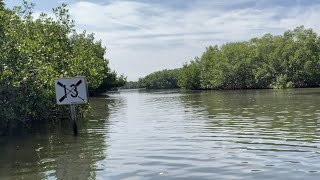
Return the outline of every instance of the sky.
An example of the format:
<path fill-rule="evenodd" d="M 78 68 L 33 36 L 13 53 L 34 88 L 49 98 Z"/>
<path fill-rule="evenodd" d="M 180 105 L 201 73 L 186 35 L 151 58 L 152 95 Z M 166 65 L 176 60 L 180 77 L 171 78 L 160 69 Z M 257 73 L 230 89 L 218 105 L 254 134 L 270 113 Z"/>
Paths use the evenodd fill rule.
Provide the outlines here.
<path fill-rule="evenodd" d="M 107 49 L 105 57 L 110 61 L 110 67 L 118 73 L 127 76 L 129 81 L 133 81 L 155 71 L 180 67 L 185 63 L 202 54 L 209 45 L 221 45 L 228 42 L 245 41 L 255 37 L 260 37 L 267 33 L 277 35 L 301 25 L 320 33 L 320 0 L 55 0 L 30 0 L 36 4 L 34 11 L 35 15 L 41 12 L 52 14 L 52 8 L 64 3 L 68 4 L 71 18 L 75 20 L 78 33 L 84 30 L 90 33 L 94 33 L 97 40 L 101 39 L 103 44 Z M 22 0 L 4 0 L 9 9 L 16 5 L 20 5 Z"/>

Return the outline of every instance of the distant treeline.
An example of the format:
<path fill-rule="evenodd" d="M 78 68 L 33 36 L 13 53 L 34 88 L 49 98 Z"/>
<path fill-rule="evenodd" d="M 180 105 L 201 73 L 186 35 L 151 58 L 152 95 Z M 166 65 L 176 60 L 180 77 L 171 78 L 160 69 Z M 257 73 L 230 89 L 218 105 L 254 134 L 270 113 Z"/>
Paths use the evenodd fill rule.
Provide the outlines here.
<path fill-rule="evenodd" d="M 33 4 L 28 4 L 25 0 L 22 7 L 16 7 L 12 10 L 5 7 L 4 1 L 0 0 L 0 108 L 0 130 L 18 122 L 26 123 L 35 120 L 47 120 L 61 117 L 69 110 L 64 106 L 56 106 L 55 97 L 54 80 L 58 78 L 80 76 L 85 76 L 88 81 L 90 94 L 98 94 L 114 87 L 121 86 L 126 82 L 124 76 L 119 76 L 109 68 L 109 61 L 104 58 L 106 49 L 102 46 L 101 42 L 95 40 L 93 34 L 81 33 L 77 33 L 74 28 L 74 23 L 69 17 L 68 10 L 65 4 L 60 7 L 54 9 L 53 12 L 56 18 L 51 18 L 47 14 L 41 13 L 39 18 L 34 18 L 32 14 Z M 80 112 L 86 111 L 88 106 L 79 107 Z"/>
<path fill-rule="evenodd" d="M 179 76 L 180 69 L 167 70 L 166 68 L 166 70 L 158 71 L 150 74 L 144 77 L 145 78 L 140 78 L 139 81 L 132 81 L 126 82 L 126 84 L 122 87 L 120 88 L 125 89 L 136 89 L 140 88 L 153 89 L 172 89 L 179 88 L 178 84 Z"/>
<path fill-rule="evenodd" d="M 270 88 L 289 88 L 312 87 L 319 87 L 320 81 L 320 37 L 311 29 L 305 29 L 302 25 L 292 30 L 287 31 L 282 35 L 275 35 L 267 34 L 260 38 L 254 38 L 248 41 L 242 42 L 227 43 L 221 46 L 209 46 L 200 58 L 197 57 L 179 69 L 158 71 L 138 80 L 138 87 L 144 87 L 150 89 L 181 88 L 190 89 L 247 89 Z"/>
<path fill-rule="evenodd" d="M 128 81 L 124 84 L 125 85 L 120 88 L 121 89 L 136 89 L 140 88 L 139 82 L 135 81 Z"/>

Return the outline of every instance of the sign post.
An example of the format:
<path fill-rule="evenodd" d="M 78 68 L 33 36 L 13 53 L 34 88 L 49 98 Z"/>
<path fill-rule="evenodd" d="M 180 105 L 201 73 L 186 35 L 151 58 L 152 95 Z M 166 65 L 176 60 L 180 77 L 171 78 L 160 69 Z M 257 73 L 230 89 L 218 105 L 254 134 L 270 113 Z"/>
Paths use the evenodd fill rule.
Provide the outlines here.
<path fill-rule="evenodd" d="M 56 99 L 58 105 L 70 105 L 71 117 L 73 128 L 74 135 L 77 135 L 78 132 L 76 120 L 76 105 L 79 104 L 87 104 L 88 102 L 88 95 L 86 79 L 85 77 L 75 77 L 73 78 L 63 78 L 55 80 Z"/>
<path fill-rule="evenodd" d="M 71 116 L 73 128 L 73 131 L 76 136 L 78 134 L 78 130 L 76 120 L 77 119 L 76 114 L 76 107 L 73 103 L 71 106 L 70 104 Z"/>

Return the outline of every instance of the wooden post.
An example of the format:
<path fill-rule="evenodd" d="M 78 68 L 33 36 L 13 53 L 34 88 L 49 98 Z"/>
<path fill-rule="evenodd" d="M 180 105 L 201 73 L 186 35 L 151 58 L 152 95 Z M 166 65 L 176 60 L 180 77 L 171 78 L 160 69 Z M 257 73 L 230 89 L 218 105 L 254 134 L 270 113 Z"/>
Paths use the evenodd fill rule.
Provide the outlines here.
<path fill-rule="evenodd" d="M 73 104 L 71 104 L 70 107 L 71 112 L 71 116 L 73 127 L 74 136 L 75 135 L 79 134 L 78 133 L 77 123 L 76 120 L 77 120 L 76 113 L 76 106 Z"/>

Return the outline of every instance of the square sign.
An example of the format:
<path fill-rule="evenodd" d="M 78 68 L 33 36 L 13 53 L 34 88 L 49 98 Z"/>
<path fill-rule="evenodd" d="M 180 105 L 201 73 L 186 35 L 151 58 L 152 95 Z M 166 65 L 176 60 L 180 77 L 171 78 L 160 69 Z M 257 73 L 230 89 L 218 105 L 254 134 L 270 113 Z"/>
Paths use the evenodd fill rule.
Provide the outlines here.
<path fill-rule="evenodd" d="M 88 96 L 86 78 L 84 77 L 75 77 L 73 78 L 64 78 L 55 80 L 56 99 L 58 105 L 78 104 L 87 104 L 88 102 Z"/>

